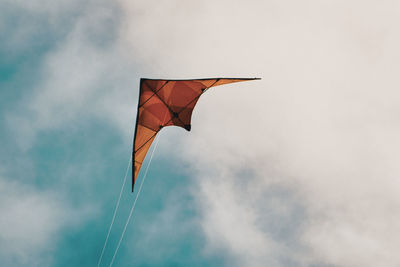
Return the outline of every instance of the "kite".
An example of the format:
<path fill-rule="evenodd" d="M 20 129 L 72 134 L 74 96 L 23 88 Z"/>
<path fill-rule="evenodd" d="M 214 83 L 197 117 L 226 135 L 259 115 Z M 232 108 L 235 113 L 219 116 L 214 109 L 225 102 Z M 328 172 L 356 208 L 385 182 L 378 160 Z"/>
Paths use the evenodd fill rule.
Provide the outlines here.
<path fill-rule="evenodd" d="M 191 116 L 194 108 L 198 100 L 203 93 L 210 88 L 215 86 L 237 82 L 252 80 L 258 80 L 261 78 L 212 78 L 202 79 L 180 80 L 147 79 L 143 78 L 140 81 L 140 90 L 138 100 L 138 107 L 133 145 L 132 160 L 132 192 L 142 164 L 149 149 L 158 132 L 164 127 L 169 126 L 176 126 L 181 127 L 189 131 L 191 130 Z"/>

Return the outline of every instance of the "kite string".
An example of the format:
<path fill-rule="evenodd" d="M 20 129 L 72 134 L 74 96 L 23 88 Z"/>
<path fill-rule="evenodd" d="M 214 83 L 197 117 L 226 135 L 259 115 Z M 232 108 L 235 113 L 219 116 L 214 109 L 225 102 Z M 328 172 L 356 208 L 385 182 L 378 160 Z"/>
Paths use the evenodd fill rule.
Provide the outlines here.
<path fill-rule="evenodd" d="M 145 180 L 146 179 L 150 164 L 151 164 L 154 153 L 157 147 L 159 138 L 158 139 L 158 136 L 156 137 L 156 141 L 150 157 L 149 162 L 147 166 L 142 180 L 137 194 L 130 211 L 128 218 L 126 222 L 122 233 L 115 251 L 110 264 L 109 267 L 112 267 L 114 261 L 122 241 L 128 225 L 133 213 L 136 203 L 141 191 L 143 184 Z"/>
<path fill-rule="evenodd" d="M 129 169 L 131 165 L 132 159 L 132 155 L 131 155 L 129 160 L 128 167 L 127 167 L 125 175 L 120 192 L 114 211 L 111 223 L 110 224 L 107 235 L 105 241 L 100 257 L 98 261 L 97 267 L 99 267 L 101 263 L 104 253 L 106 247 L 110 234 L 112 227 L 114 223 L 117 211 L 119 207 L 122 194 L 126 181 Z"/>

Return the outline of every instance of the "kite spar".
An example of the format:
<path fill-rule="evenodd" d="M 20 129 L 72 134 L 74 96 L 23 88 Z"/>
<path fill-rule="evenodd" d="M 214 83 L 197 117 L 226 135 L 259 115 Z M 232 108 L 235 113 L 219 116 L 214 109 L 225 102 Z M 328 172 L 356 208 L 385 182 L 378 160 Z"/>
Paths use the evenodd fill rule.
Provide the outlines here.
<path fill-rule="evenodd" d="M 194 108 L 198 100 L 203 93 L 210 88 L 215 86 L 237 82 L 253 80 L 258 80 L 261 78 L 212 78 L 202 79 L 180 80 L 147 79 L 143 78 L 140 81 L 140 91 L 138 99 L 138 107 L 133 145 L 132 160 L 132 192 L 143 162 L 152 143 L 157 134 L 163 127 L 170 126 L 178 126 L 190 131 L 191 127 L 191 116 Z"/>

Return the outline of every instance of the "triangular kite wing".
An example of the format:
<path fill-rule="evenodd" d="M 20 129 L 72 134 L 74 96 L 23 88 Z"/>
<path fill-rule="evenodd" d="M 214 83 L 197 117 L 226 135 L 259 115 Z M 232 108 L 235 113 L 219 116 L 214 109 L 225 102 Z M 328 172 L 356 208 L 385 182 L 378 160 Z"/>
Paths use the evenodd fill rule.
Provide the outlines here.
<path fill-rule="evenodd" d="M 191 127 L 191 116 L 194 108 L 200 96 L 208 89 L 215 86 L 231 83 L 250 80 L 254 80 L 259 78 L 213 78 L 211 79 L 175 80 L 145 79 L 141 79 L 135 133 L 133 144 L 132 165 L 132 192 L 141 167 L 141 166 L 150 147 L 156 135 L 163 127 L 175 125 L 190 131 Z"/>

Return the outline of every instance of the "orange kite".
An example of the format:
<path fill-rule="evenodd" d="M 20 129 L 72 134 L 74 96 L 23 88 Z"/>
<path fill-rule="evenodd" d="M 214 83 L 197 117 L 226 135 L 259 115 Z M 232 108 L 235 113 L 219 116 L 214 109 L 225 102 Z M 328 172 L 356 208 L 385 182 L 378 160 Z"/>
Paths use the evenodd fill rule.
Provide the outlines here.
<path fill-rule="evenodd" d="M 175 80 L 146 79 L 140 79 L 140 90 L 138 102 L 138 108 L 133 145 L 132 164 L 132 192 L 141 167 L 141 166 L 150 147 L 156 135 L 163 127 L 175 125 L 190 131 L 191 127 L 191 116 L 194 108 L 200 96 L 208 89 L 215 86 L 242 81 L 255 80 L 260 78 L 211 78 L 207 79 Z"/>

